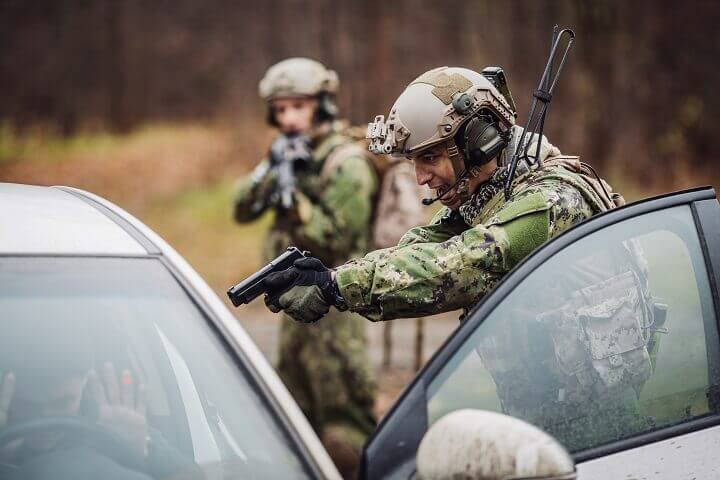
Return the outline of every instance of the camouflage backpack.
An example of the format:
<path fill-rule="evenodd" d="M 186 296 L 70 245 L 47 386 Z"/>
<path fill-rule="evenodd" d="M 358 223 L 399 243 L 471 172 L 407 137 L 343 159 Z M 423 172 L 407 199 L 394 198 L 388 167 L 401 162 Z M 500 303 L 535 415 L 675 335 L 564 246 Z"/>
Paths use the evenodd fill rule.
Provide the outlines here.
<path fill-rule="evenodd" d="M 360 156 L 366 159 L 373 168 L 378 178 L 378 190 L 375 198 L 372 221 L 372 249 L 385 248 L 396 245 L 404 233 L 411 228 L 425 223 L 428 219 L 427 211 L 422 206 L 421 199 L 426 189 L 416 184 L 413 166 L 408 162 L 401 159 L 393 159 L 386 155 L 374 154 L 368 150 L 368 141 L 365 137 L 365 127 L 346 127 L 338 132 L 351 141 L 339 145 L 330 152 L 321 173 L 321 177 L 327 177 L 347 156 Z"/>

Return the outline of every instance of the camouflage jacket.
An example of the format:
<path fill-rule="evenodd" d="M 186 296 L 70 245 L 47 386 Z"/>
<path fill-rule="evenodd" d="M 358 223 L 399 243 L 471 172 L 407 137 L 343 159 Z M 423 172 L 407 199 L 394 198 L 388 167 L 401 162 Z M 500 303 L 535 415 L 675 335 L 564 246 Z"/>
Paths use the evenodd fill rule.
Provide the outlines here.
<path fill-rule="evenodd" d="M 361 149 L 353 148 L 354 141 L 340 132 L 339 127 L 334 127 L 331 131 L 315 139 L 310 166 L 297 173 L 297 189 L 294 208 L 290 211 L 278 212 L 265 247 L 264 256 L 268 259 L 275 257 L 290 245 L 309 250 L 327 265 L 339 264 L 354 255 L 362 255 L 368 248 L 376 192 L 378 188 L 378 179 L 374 168 Z M 274 190 L 275 173 L 265 158 L 256 168 L 253 173 L 239 181 L 234 204 L 234 216 L 237 222 L 251 222 L 269 208 L 269 199 Z"/>
<path fill-rule="evenodd" d="M 398 246 L 376 251 L 338 267 L 336 276 L 339 289 L 350 309 L 374 321 L 433 314 L 473 306 L 514 266 L 548 239 L 599 212 L 608 209 L 607 201 L 596 193 L 585 177 L 564 167 L 562 162 L 547 162 L 544 167 L 524 174 L 516 179 L 509 201 L 505 201 L 502 190 L 491 197 L 468 223 L 458 214 L 443 207 L 427 226 L 413 228 L 403 236 Z"/>

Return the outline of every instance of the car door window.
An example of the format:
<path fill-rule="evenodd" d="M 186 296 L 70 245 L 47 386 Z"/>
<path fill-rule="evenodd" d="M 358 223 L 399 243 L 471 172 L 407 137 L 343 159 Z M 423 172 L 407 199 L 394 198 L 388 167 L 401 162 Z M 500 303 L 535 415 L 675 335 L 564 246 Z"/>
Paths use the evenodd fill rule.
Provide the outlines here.
<path fill-rule="evenodd" d="M 706 269 L 690 206 L 678 206 L 626 220 L 590 234 L 566 247 L 533 271 L 490 313 L 427 386 L 427 412 L 430 425 L 448 412 L 463 408 L 482 408 L 506 413 L 529 421 L 557 437 L 569 450 L 576 452 L 711 414 L 713 409 L 712 395 L 718 384 L 718 332 Z"/>

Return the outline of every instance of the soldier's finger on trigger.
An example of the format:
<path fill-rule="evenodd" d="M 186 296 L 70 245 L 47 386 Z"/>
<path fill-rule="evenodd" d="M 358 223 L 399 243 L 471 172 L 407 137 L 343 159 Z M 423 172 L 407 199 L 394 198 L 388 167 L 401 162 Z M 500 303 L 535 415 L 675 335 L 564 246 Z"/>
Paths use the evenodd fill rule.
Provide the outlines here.
<path fill-rule="evenodd" d="M 103 367 L 103 377 L 108 403 L 115 405 L 120 404 L 121 400 L 120 395 L 120 389 L 117 374 L 116 376 L 114 365 L 110 362 L 106 362 Z"/>

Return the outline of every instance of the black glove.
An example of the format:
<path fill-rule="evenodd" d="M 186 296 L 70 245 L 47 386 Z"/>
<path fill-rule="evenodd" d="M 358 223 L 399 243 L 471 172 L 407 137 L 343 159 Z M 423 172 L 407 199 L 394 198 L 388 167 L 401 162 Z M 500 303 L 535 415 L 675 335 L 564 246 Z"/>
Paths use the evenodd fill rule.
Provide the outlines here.
<path fill-rule="evenodd" d="M 263 283 L 266 290 L 265 302 L 269 309 L 276 313 L 283 310 L 295 320 L 305 323 L 311 323 L 316 321 L 328 312 L 331 305 L 341 310 L 348 309 L 338 290 L 337 284 L 332 278 L 331 271 L 318 258 L 308 257 L 296 260 L 292 267 L 280 272 L 273 273 L 266 278 Z"/>

